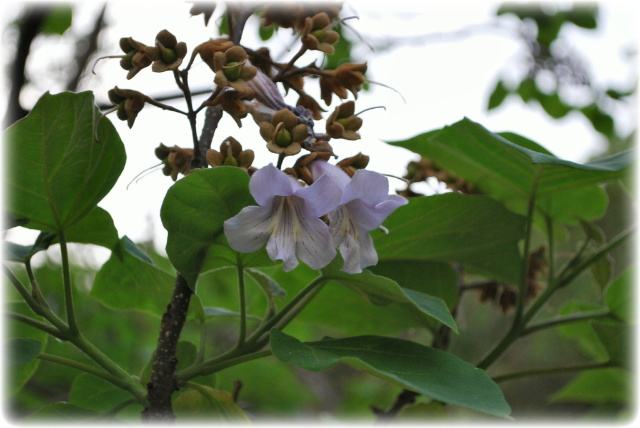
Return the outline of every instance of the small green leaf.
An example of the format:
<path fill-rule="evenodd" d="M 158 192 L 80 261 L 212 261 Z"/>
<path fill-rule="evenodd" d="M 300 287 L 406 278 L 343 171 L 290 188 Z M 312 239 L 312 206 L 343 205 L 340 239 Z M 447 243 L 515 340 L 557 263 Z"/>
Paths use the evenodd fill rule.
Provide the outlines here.
<path fill-rule="evenodd" d="M 615 279 L 607 289 L 605 293 L 605 301 L 608 308 L 618 318 L 630 324 L 636 318 L 633 310 L 634 294 L 634 269 L 626 269 L 619 277 Z"/>
<path fill-rule="evenodd" d="M 269 40 L 273 35 L 275 32 L 276 28 L 275 24 L 273 24 L 266 27 L 262 25 L 259 26 L 258 29 L 260 39 L 263 41 Z"/>
<path fill-rule="evenodd" d="M 601 403 L 611 403 L 624 404 L 631 403 L 632 397 L 632 383 L 633 376 L 626 370 L 618 368 L 604 368 L 606 369 L 589 370 L 581 373 L 561 389 L 550 397 L 550 401 L 555 402 L 572 402 L 598 404 Z"/>
<path fill-rule="evenodd" d="M 48 35 L 51 34 L 62 35 L 71 25 L 73 12 L 71 6 L 64 4 L 61 4 L 54 6 L 48 14 L 41 28 L 41 32 Z"/>
<path fill-rule="evenodd" d="M 494 109 L 501 105 L 506 98 L 510 93 L 508 89 L 504 85 L 503 81 L 499 80 L 489 98 L 488 102 L 487 109 L 490 110 Z"/>
<path fill-rule="evenodd" d="M 196 170 L 180 180 L 170 188 L 163 202 L 161 210 L 161 219 L 168 232 L 167 245 L 167 253 L 173 265 L 186 279 L 191 288 L 195 290 L 195 283 L 205 264 L 210 249 L 214 244 L 226 247 L 220 242 L 226 242 L 223 231 L 223 222 L 234 216 L 244 207 L 256 204 L 248 189 L 249 176 L 243 169 L 232 167 L 219 167 L 215 168 Z M 236 261 L 236 254 L 226 246 L 227 265 L 234 265 Z M 217 247 L 214 255 L 219 255 Z M 251 258 L 256 254 L 249 254 Z"/>
<path fill-rule="evenodd" d="M 101 199 L 110 191 L 123 170 L 126 158 L 124 147 L 114 127 L 106 117 L 98 122 L 100 113 L 94 102 L 93 93 L 85 92 L 76 94 L 66 92 L 56 95 L 46 94 L 42 96 L 27 116 L 14 124 L 4 132 L 6 161 L 9 170 L 6 178 L 7 208 L 14 218 L 29 219 L 28 227 L 44 231 L 55 232 L 67 229 L 77 223 L 90 213 Z M 97 137 L 100 142 L 95 141 L 94 128 L 98 124 Z"/>
<path fill-rule="evenodd" d="M 592 325 L 595 332 L 609 354 L 609 361 L 613 364 L 619 367 L 628 367 L 630 364 L 628 350 L 629 349 L 628 344 L 630 343 L 629 336 L 624 324 L 619 323 L 613 324 L 607 324 L 600 322 L 592 321 Z"/>
<path fill-rule="evenodd" d="M 600 286 L 602 290 L 608 285 L 612 278 L 613 272 L 613 266 L 614 260 L 608 253 L 605 257 L 601 257 L 589 266 L 590 270 L 596 281 Z"/>
<path fill-rule="evenodd" d="M 170 298 L 176 277 L 152 265 L 147 255 L 140 250 L 125 235 L 114 250 L 110 258 L 97 273 L 91 290 L 90 295 L 107 306 L 116 309 L 133 309 L 145 311 L 160 315 L 165 311 L 166 305 Z"/>
<path fill-rule="evenodd" d="M 478 411 L 497 416 L 505 417 L 509 415 L 510 409 L 497 385 L 481 370 L 449 353 L 401 339 L 373 336 L 364 336 L 341 339 L 328 339 L 317 342 L 304 343 L 275 329 L 271 333 L 271 348 L 275 356 L 285 362 L 289 362 L 307 370 L 317 371 L 327 369 L 341 362 L 375 376 L 445 403 Z"/>
<path fill-rule="evenodd" d="M 9 339 L 5 342 L 5 347 L 8 351 L 8 363 L 10 367 L 20 366 L 24 366 L 30 363 L 37 358 L 41 351 L 43 346 L 42 342 L 39 340 L 28 338 L 15 338 Z"/>
<path fill-rule="evenodd" d="M 227 391 L 218 390 L 202 385 L 198 385 L 197 388 L 183 393 L 176 398 L 173 403 L 173 410 L 179 422 L 191 420 L 217 420 L 239 422 L 248 422 L 249 419 L 243 410 L 234 402 L 231 394 Z"/>
<path fill-rule="evenodd" d="M 411 289 L 404 289 L 391 279 L 376 275 L 366 270 L 359 274 L 350 274 L 338 270 L 343 262 L 338 257 L 322 270 L 323 277 L 334 281 L 351 289 L 369 300 L 374 305 L 385 305 L 395 302 L 410 304 L 421 312 L 445 324 L 457 333 L 457 327 L 452 316 L 443 300 Z"/>

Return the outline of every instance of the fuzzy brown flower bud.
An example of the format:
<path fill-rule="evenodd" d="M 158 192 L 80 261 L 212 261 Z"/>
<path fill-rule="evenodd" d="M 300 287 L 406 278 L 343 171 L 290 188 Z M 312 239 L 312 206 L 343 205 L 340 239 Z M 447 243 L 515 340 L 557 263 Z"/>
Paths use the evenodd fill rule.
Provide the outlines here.
<path fill-rule="evenodd" d="M 339 40 L 339 34 L 335 31 L 331 30 L 330 26 L 331 22 L 329 16 L 324 11 L 312 17 L 307 17 L 302 32 L 301 41 L 304 46 L 311 50 L 318 50 L 328 54 L 334 54 L 334 49 L 333 45 Z"/>
<path fill-rule="evenodd" d="M 176 70 L 181 64 L 187 52 L 187 45 L 183 42 L 178 43 L 175 36 L 167 30 L 162 30 L 157 34 L 154 47 L 148 47 L 144 50 L 148 56 L 153 62 L 152 71 L 157 72 L 162 72 L 170 70 Z"/>
<path fill-rule="evenodd" d="M 361 127 L 363 122 L 361 118 L 354 115 L 355 108 L 355 104 L 353 101 L 349 101 L 336 108 L 327 121 L 326 128 L 327 133 L 333 138 L 341 138 L 349 140 L 356 140 L 361 138 L 357 132 Z"/>
<path fill-rule="evenodd" d="M 330 105 L 333 93 L 342 99 L 347 99 L 347 89 L 357 98 L 357 94 L 365 81 L 364 74 L 368 68 L 366 63 L 359 64 L 347 63 L 341 65 L 336 69 L 328 72 L 320 77 L 320 82 L 321 97 L 326 104 Z"/>
<path fill-rule="evenodd" d="M 127 121 L 128 127 L 131 129 L 138 114 L 144 107 L 146 100 L 146 96 L 138 91 L 123 89 L 121 89 L 116 86 L 107 93 L 110 100 L 117 108 L 117 115 L 120 120 Z"/>
<path fill-rule="evenodd" d="M 341 160 L 336 165 L 342 169 L 351 177 L 352 177 L 358 169 L 364 169 L 368 165 L 370 158 L 366 155 L 359 153 L 352 157 Z"/>
<path fill-rule="evenodd" d="M 299 123 L 297 116 L 288 109 L 283 109 L 274 114 L 270 122 L 262 122 L 259 124 L 260 128 L 260 134 L 267 143 L 267 148 L 274 153 L 289 155 L 294 155 L 300 152 L 302 145 L 301 145 L 308 135 L 307 125 Z"/>
<path fill-rule="evenodd" d="M 250 168 L 254 159 L 254 152 L 251 150 L 242 150 L 242 146 L 237 140 L 232 137 L 228 137 L 220 144 L 220 151 L 209 149 L 206 154 L 206 158 L 209 165 L 213 167 L 224 166 L 236 166 L 248 171 Z"/>
<path fill-rule="evenodd" d="M 137 41 L 130 37 L 120 39 L 120 47 L 125 54 L 125 57 L 120 60 L 120 66 L 125 70 L 130 71 L 127 75 L 127 79 L 131 79 L 141 70 L 150 65 L 152 61 L 145 52 L 147 46 Z"/>
<path fill-rule="evenodd" d="M 190 166 L 193 155 L 193 149 L 184 149 L 177 146 L 168 147 L 161 143 L 155 150 L 156 157 L 158 157 L 163 163 L 165 165 L 162 171 L 165 176 L 170 176 L 175 182 L 177 180 L 178 174 L 188 175 L 190 170 Z"/>

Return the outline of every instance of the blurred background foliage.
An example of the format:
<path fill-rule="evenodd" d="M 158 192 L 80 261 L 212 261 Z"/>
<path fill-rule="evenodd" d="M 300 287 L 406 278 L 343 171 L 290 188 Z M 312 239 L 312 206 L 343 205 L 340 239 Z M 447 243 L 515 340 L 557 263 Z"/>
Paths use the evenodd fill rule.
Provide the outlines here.
<path fill-rule="evenodd" d="M 521 22 L 520 36 L 528 48 L 517 64 L 504 64 L 504 70 L 496 70 L 497 82 L 485 82 L 490 91 L 486 109 L 495 109 L 509 97 L 520 97 L 524 103 L 538 103 L 555 120 L 579 111 L 607 141 L 609 155 L 633 146 L 636 131 L 622 135 L 616 124 L 616 113 L 636 97 L 635 88 L 596 87 L 580 59 L 589 53 L 571 51 L 561 36 L 563 26 L 574 25 L 589 30 L 598 28 L 598 5 L 583 4 L 566 7 L 519 3 L 503 5 L 495 10 L 498 18 L 514 14 Z M 224 370 L 206 381 L 211 385 L 232 392 L 240 380 L 239 403 L 250 416 L 316 418 L 373 421 L 377 415 L 370 408 L 389 409 L 402 389 L 341 365 L 323 372 L 308 372 L 276 361 L 271 357 Z M 500 383 L 516 419 L 628 417 L 632 412 L 629 380 L 617 368 L 589 372 L 556 374 L 520 378 Z M 129 372 L 143 374 L 155 347 L 160 317 L 158 312 L 110 309 L 92 297 L 90 288 L 100 266 L 77 245 L 72 270 L 76 286 L 77 316 L 92 341 Z M 373 333 L 395 335 L 423 343 L 431 343 L 432 335 L 397 308 L 370 306 L 352 291 L 329 284 L 289 328 L 288 332 L 301 340 Z M 488 373 L 492 375 L 530 368 L 568 365 L 600 359 L 603 351 L 587 338 L 595 332 L 585 321 L 521 338 Z M 11 84 L 5 119 L 5 128 L 28 113 L 20 101 L 21 92 L 29 80 L 26 65 L 31 45 L 41 40 L 54 38 L 68 30 L 76 12 L 73 6 L 48 5 L 27 5 L 12 26 L 17 43 L 7 76 Z M 223 350 L 234 344 L 237 330 L 235 271 L 224 269 L 201 275 L 198 294 L 210 317 L 216 319 L 202 333 L 197 319 L 191 318 L 185 326 L 182 341 L 196 343 L 203 333 L 209 350 Z M 476 362 L 508 328 L 510 312 L 501 310 L 500 305 L 482 301 L 479 290 L 461 289 L 461 300 L 455 317 L 461 334 L 451 336 L 449 350 L 467 362 Z M 49 402 L 66 401 L 83 380 L 77 371 L 47 362 L 34 362 L 28 369 L 11 373 L 15 385 L 28 378 L 23 390 L 9 399 L 8 410 L 17 417 L 32 415 Z M 105 26 L 103 9 L 93 19 L 85 34 L 76 34 L 75 51 L 55 73 L 56 79 L 65 76 L 65 89 L 75 90 L 99 53 L 98 38 Z M 634 223 L 633 187 L 629 179 L 626 187 L 617 182 L 604 186 L 610 201 L 606 214 L 595 223 L 607 238 L 614 236 Z M 593 274 L 585 274 L 553 298 L 545 312 L 549 314 L 602 306 L 604 292 Z M 61 306 L 59 258 L 53 249 L 37 255 L 34 272 L 52 309 Z M 476 419 L 478 415 L 459 409 L 444 408 L 419 396 L 417 404 L 405 408 L 398 418 L 440 417 L 446 412 Z M 628 269 L 634 260 L 630 245 L 624 245 L 611 254 L 613 276 L 629 283 L 634 280 Z M 337 61 L 349 61 L 352 47 L 365 42 L 344 31 L 335 56 L 327 57 L 326 68 L 335 68 Z M 585 236 L 579 225 L 573 225 L 556 253 L 560 255 L 574 253 Z M 154 242 L 137 243 L 159 268 L 173 274 L 173 268 Z M 70 345 L 49 338 L 45 352 L 82 361 L 84 357 Z M 266 309 L 262 292 L 254 283 L 247 289 L 250 315 L 261 316 Z M 520 82 L 500 77 L 510 66 L 528 69 Z M 303 265 L 291 273 L 300 277 L 296 284 L 305 284 L 315 273 Z M 9 321 L 8 336 L 26 337 L 28 328 Z M 583 104 L 575 104 L 565 95 L 577 89 L 588 93 Z M 16 296 L 7 290 L 4 303 L 19 312 Z M 261 29 L 260 36 L 265 41 L 275 33 L 274 28 Z M 117 411 L 127 415 L 141 410 L 132 406 Z M 281 269 L 265 269 L 277 282 Z M 290 297 L 297 290 L 286 290 Z"/>

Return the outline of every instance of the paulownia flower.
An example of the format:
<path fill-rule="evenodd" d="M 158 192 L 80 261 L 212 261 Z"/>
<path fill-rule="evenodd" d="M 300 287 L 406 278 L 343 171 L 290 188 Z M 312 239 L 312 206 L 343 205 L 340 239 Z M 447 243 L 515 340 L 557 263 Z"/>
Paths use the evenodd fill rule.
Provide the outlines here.
<path fill-rule="evenodd" d="M 224 232 L 232 249 L 244 253 L 250 253 L 256 251 L 266 244 L 267 253 L 273 261 L 284 260 L 283 271 L 290 271 L 298 265 L 298 258 L 313 269 L 319 269 L 327 265 L 337 254 L 332 241 L 329 226 L 318 218 L 335 209 L 340 198 L 341 192 L 337 184 L 328 177 L 321 177 L 311 186 L 304 187 L 299 181 L 279 170 L 271 164 L 256 171 L 250 180 L 249 189 L 259 206 L 244 207 L 238 214 L 224 223 Z"/>
<path fill-rule="evenodd" d="M 388 216 L 399 207 L 408 203 L 407 199 L 398 195 L 388 195 L 389 187 L 388 180 L 382 175 L 372 171 L 364 170 L 357 170 L 352 179 L 340 168 L 322 161 L 314 161 L 310 167 L 315 180 L 320 180 L 327 177 L 340 186 L 342 193 L 338 205 L 328 214 L 333 246 L 339 248 L 344 261 L 343 271 L 354 274 L 362 272 L 364 268 L 377 264 L 378 258 L 369 231 L 377 229 Z"/>

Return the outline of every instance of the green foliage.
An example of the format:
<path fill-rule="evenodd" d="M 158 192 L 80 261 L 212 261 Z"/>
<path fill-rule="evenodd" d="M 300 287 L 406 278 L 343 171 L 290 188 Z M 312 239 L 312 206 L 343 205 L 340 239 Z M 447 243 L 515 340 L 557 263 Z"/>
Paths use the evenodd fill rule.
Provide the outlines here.
<path fill-rule="evenodd" d="M 414 308 L 425 314 L 434 318 L 453 329 L 457 333 L 457 327 L 443 300 L 412 289 L 404 289 L 391 279 L 375 275 L 365 270 L 359 274 L 348 274 L 339 270 L 340 260 L 335 260 L 322 270 L 323 277 L 337 282 L 362 295 L 372 303 L 376 305 L 386 305 L 393 302 L 399 302 L 414 306 Z"/>
<path fill-rule="evenodd" d="M 514 134 L 495 134 L 468 119 L 463 120 L 445 128 L 416 136 L 408 140 L 389 143 L 412 150 L 477 186 L 485 194 L 505 204 L 507 208 L 519 214 L 524 214 L 538 173 L 540 177 L 536 184 L 536 208 L 550 218 L 565 222 L 574 222 L 578 219 L 591 220 L 603 214 L 607 204 L 607 199 L 599 184 L 622 177 L 634 157 L 629 151 L 585 164 L 579 164 L 554 157 L 534 143 L 529 141 L 528 147 L 521 145 L 523 138 L 508 140 Z"/>
<path fill-rule="evenodd" d="M 148 256 L 142 252 L 125 236 L 113 250 L 111 257 L 101 268 L 96 275 L 91 292 L 91 296 L 108 306 L 115 309 L 131 309 L 148 311 L 157 315 L 161 315 L 165 311 L 168 299 L 170 298 L 175 280 L 175 276 L 155 267 Z"/>
<path fill-rule="evenodd" d="M 168 230 L 167 253 L 173 265 L 187 280 L 191 288 L 195 290 L 195 284 L 204 264 L 211 247 L 215 244 L 222 245 L 219 241 L 223 239 L 223 222 L 235 215 L 244 207 L 255 203 L 248 189 L 249 176 L 242 169 L 231 167 L 219 167 L 205 170 L 196 170 L 170 188 L 164 200 L 161 211 L 161 216 L 164 227 Z M 221 256 L 217 251 L 214 255 L 222 266 L 234 265 L 236 261 L 236 254 L 228 248 L 225 252 L 228 258 Z M 255 255 L 248 255 L 247 260 L 251 259 Z M 251 262 L 247 261 L 245 265 L 249 267 Z"/>
<path fill-rule="evenodd" d="M 399 339 L 373 336 L 365 336 L 342 339 L 326 339 L 318 342 L 304 343 L 277 330 L 273 330 L 271 336 L 271 347 L 275 355 L 283 361 L 297 365 L 305 369 L 315 371 L 327 369 L 341 362 L 378 377 L 446 403 L 471 409 L 497 416 L 507 416 L 511 411 L 500 390 L 484 372 L 446 352 Z"/>
<path fill-rule="evenodd" d="M 602 369 L 586 371 L 579 375 L 559 391 L 551 396 L 550 400 L 554 402 L 567 402 L 590 403 L 596 404 L 605 403 L 629 403 L 631 387 L 631 377 L 627 371 L 617 368 Z"/>
<path fill-rule="evenodd" d="M 50 35 L 56 34 L 57 35 L 62 35 L 71 26 L 72 22 L 73 11 L 71 5 L 62 4 L 54 6 L 48 14 L 40 30 L 43 34 Z"/>
<path fill-rule="evenodd" d="M 420 261 L 464 263 L 468 268 L 510 283 L 518 282 L 520 257 L 517 245 L 524 235 L 524 218 L 508 211 L 489 197 L 463 195 L 455 193 L 412 199 L 410 204 L 394 212 L 385 222 L 385 227 L 389 230 L 388 234 L 378 231 L 371 232 L 380 261 Z"/>
<path fill-rule="evenodd" d="M 93 94 L 88 92 L 78 94 L 64 93 L 54 95 L 46 94 L 38 101 L 29 115 L 6 130 L 4 136 L 6 143 L 8 173 L 6 178 L 8 198 L 6 207 L 14 218 L 29 220 L 28 227 L 51 232 L 64 231 L 80 221 L 90 213 L 113 186 L 123 169 L 126 157 L 123 145 L 113 126 L 107 119 L 99 120 L 99 110 L 95 107 Z"/>
<path fill-rule="evenodd" d="M 36 339 L 24 338 L 14 338 L 6 341 L 4 348 L 11 350 L 9 357 L 9 367 L 23 366 L 28 364 L 35 360 L 40 353 L 43 346 L 42 342 Z"/>
<path fill-rule="evenodd" d="M 178 396 L 173 403 L 175 413 L 179 421 L 192 420 L 216 420 L 230 422 L 248 422 L 249 420 L 243 410 L 234 402 L 231 394 L 227 391 L 215 390 L 206 386 L 192 384 L 195 389 L 183 393 Z"/>

